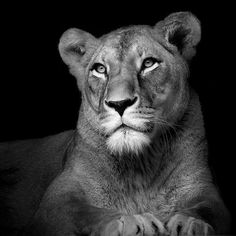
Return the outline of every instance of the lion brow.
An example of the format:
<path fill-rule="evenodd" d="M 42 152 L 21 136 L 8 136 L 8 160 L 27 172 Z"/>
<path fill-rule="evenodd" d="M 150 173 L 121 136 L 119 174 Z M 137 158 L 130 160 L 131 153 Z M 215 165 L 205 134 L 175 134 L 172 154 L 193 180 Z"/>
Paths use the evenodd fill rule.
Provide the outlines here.
<path fill-rule="evenodd" d="M 132 44 L 132 39 L 133 39 L 135 34 L 135 30 L 133 29 L 129 29 L 127 30 L 123 32 L 122 31 L 121 37 L 119 41 L 119 57 L 118 57 L 121 62 L 124 59 L 125 55 L 127 52 L 129 48 Z"/>

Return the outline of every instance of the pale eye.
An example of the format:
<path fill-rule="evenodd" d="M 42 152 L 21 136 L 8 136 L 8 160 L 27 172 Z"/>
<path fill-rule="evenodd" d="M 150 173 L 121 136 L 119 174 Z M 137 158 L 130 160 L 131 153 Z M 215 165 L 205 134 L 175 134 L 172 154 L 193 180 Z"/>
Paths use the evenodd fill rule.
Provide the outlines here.
<path fill-rule="evenodd" d="M 157 68 L 160 64 L 157 59 L 153 58 L 149 57 L 151 58 L 147 58 L 143 61 L 142 68 L 143 73 L 146 73 L 151 71 Z"/>
<path fill-rule="evenodd" d="M 94 70 L 98 73 L 102 74 L 106 73 L 106 67 L 103 65 L 99 63 L 95 63 L 97 64 L 94 64 L 93 69 Z"/>
<path fill-rule="evenodd" d="M 107 73 L 106 68 L 103 64 L 97 63 L 95 63 L 92 68 L 91 71 L 94 76 L 101 78 L 105 78 L 106 74 Z"/>
<path fill-rule="evenodd" d="M 148 68 L 152 66 L 155 62 L 156 61 L 152 58 L 148 58 L 144 60 L 143 65 L 145 68 Z"/>

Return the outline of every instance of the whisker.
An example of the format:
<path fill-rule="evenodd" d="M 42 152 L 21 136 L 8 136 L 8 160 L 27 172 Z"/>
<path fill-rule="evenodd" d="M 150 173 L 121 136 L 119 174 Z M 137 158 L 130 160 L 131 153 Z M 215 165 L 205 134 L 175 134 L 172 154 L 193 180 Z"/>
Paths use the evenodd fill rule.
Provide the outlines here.
<path fill-rule="evenodd" d="M 165 128 L 161 123 L 160 128 L 161 126 L 161 130 L 163 130 L 163 135 L 161 140 L 163 144 L 164 150 L 168 150 L 169 142 L 168 143 L 168 138 L 165 131 Z"/>
<path fill-rule="evenodd" d="M 162 131 L 163 137 L 162 135 L 163 139 L 164 145 L 165 150 L 167 150 L 169 149 L 169 145 L 170 141 L 174 136 L 172 132 L 173 131 L 175 135 L 177 135 L 177 131 L 176 129 L 180 126 L 171 123 L 167 121 L 162 118 L 158 117 L 159 118 L 153 119 L 155 120 L 155 124 L 160 126 L 160 127 L 163 132 Z"/>

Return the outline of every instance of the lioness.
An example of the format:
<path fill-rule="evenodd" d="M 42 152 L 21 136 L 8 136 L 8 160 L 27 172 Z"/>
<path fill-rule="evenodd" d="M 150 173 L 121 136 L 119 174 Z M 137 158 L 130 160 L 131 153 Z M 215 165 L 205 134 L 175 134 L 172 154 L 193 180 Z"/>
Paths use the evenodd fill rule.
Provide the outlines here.
<path fill-rule="evenodd" d="M 205 235 L 228 232 L 229 215 L 213 183 L 207 164 L 207 147 L 201 110 L 197 94 L 188 85 L 188 64 L 195 53 L 195 47 L 199 43 L 201 35 L 200 21 L 190 12 L 179 12 L 170 15 L 153 27 L 147 26 L 133 26 L 116 30 L 97 39 L 90 34 L 78 29 L 70 29 L 62 35 L 59 45 L 60 56 L 69 67 L 72 74 L 76 77 L 78 86 L 82 94 L 82 102 L 76 131 L 69 131 L 42 139 L 7 143 L 0 146 L 0 166 L 1 232 L 5 235 L 35 235 L 39 236 L 92 235 L 110 236 L 119 235 Z"/>

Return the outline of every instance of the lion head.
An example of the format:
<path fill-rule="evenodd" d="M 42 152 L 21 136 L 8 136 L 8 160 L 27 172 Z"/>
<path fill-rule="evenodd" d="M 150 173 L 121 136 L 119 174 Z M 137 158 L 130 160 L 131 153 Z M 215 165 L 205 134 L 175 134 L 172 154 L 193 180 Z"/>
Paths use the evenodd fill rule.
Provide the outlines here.
<path fill-rule="evenodd" d="M 183 114 L 189 102 L 189 93 L 187 84 L 188 70 L 188 63 L 195 53 L 195 47 L 200 40 L 200 24 L 197 18 L 189 12 L 178 12 L 170 15 L 162 21 L 158 22 L 154 27 L 148 26 L 133 26 L 119 29 L 99 38 L 95 38 L 90 34 L 78 29 L 70 29 L 62 35 L 59 45 L 59 50 L 63 60 L 70 68 L 71 73 L 77 78 L 78 87 L 82 93 L 82 105 L 85 116 L 98 135 L 105 137 L 107 148 L 114 153 L 132 152 L 137 154 L 152 142 L 156 133 L 161 132 L 162 128 L 170 124 L 174 124 Z"/>

